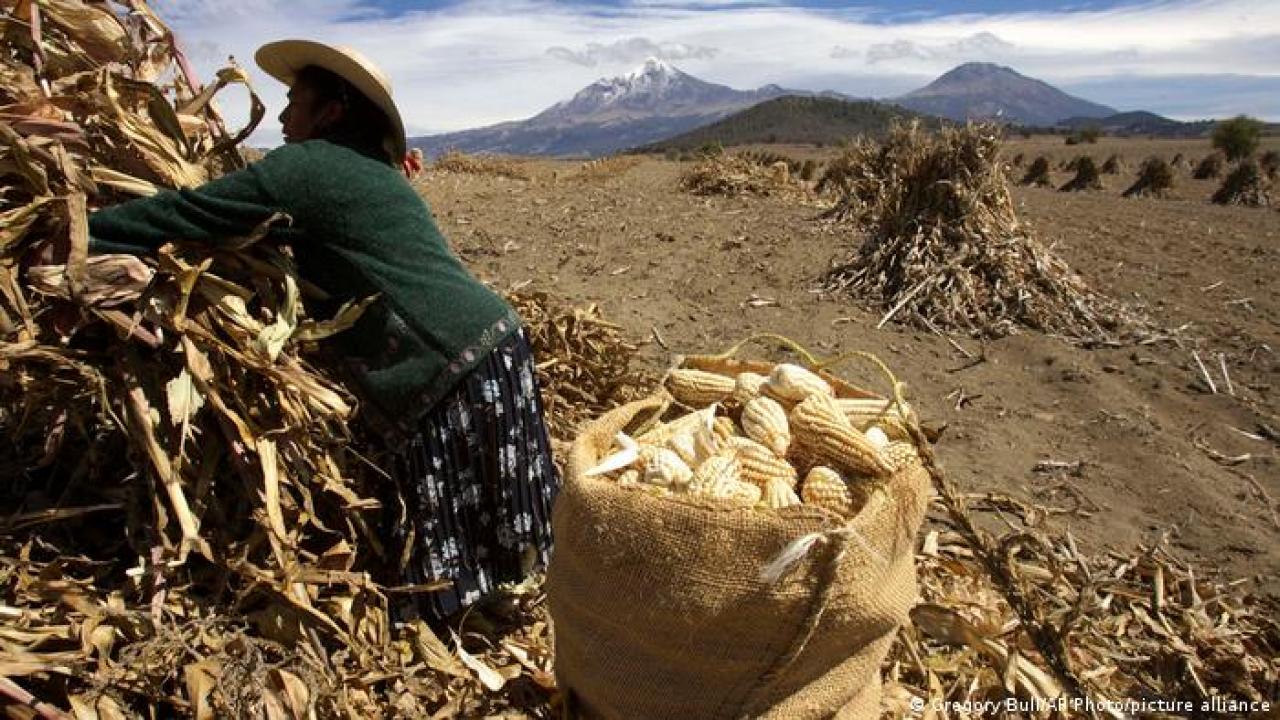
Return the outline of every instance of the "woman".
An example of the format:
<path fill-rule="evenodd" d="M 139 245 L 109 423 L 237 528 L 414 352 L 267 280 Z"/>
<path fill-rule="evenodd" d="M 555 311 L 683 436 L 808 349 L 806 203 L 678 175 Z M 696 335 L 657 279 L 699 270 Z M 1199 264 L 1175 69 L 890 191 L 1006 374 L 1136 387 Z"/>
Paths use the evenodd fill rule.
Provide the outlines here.
<path fill-rule="evenodd" d="M 406 523 L 394 523 L 398 535 L 414 544 L 403 582 L 411 585 L 451 579 L 452 588 L 430 594 L 418 608 L 438 620 L 490 593 L 498 583 L 518 581 L 547 560 L 551 548 L 550 507 L 558 486 L 527 339 L 515 311 L 469 273 L 447 247 L 426 206 L 395 166 L 406 154 L 405 131 L 385 77 L 370 61 L 352 50 L 289 39 L 259 49 L 255 59 L 265 71 L 290 87 L 288 105 L 279 117 L 286 143 L 249 167 L 194 189 L 163 193 L 99 211 L 89 219 L 95 252 L 153 248 L 174 239 L 211 243 L 241 237 L 282 212 L 288 220 L 274 224 L 270 237 L 292 244 L 301 275 L 332 295 L 332 304 L 379 295 L 356 325 L 333 339 L 362 401 L 361 414 L 388 441 L 394 460 L 393 474 L 409 502 Z"/>

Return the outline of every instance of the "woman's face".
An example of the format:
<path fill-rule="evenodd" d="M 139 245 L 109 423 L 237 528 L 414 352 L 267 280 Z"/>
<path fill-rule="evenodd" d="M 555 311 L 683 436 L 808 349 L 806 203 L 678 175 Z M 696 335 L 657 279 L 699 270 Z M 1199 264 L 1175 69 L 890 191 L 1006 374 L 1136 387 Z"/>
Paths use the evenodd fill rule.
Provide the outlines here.
<path fill-rule="evenodd" d="M 343 111 L 342 106 L 337 100 L 323 100 L 308 83 L 300 79 L 290 89 L 287 95 L 288 103 L 279 116 L 285 142 L 290 143 L 300 142 L 321 136 L 323 130 L 339 120 Z"/>

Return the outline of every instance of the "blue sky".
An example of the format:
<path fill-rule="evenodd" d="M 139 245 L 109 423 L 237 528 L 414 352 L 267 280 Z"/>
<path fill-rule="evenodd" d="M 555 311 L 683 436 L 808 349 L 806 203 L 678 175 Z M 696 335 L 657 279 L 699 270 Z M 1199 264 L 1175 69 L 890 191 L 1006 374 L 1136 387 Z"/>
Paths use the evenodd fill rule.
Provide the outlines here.
<path fill-rule="evenodd" d="M 354 46 L 373 58 L 388 73 L 411 135 L 458 130 L 531 116 L 599 78 L 625 74 L 654 55 L 704 80 L 747 89 L 770 83 L 798 89 L 829 89 L 864 97 L 891 97 L 920 86 L 963 61 L 995 61 L 1089 99 L 1124 110 L 1143 109 L 1188 119 L 1243 113 L 1280 121 L 1280 3 L 1275 0 L 1193 0 L 1040 2 L 921 0 L 887 3 L 840 3 L 827 0 L 605 0 L 582 2 L 537 0 L 153 0 L 154 7 L 174 29 L 203 76 L 209 77 L 232 55 L 252 73 L 271 112 L 252 141 L 270 145 L 280 140 L 274 117 L 283 104 L 283 88 L 256 71 L 251 58 L 259 44 L 289 36 Z M 247 102 L 232 91 L 219 101 L 233 123 L 243 119 Z"/>

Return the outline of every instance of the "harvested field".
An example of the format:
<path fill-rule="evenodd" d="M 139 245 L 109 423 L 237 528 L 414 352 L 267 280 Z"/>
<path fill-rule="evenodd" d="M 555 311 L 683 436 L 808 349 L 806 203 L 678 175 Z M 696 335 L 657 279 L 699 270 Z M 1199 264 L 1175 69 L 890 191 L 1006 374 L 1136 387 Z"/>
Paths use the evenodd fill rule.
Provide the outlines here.
<path fill-rule="evenodd" d="M 947 426 L 934 450 L 980 530 L 1029 529 L 1052 549 L 1021 556 L 1027 592 L 1047 614 L 1050 627 L 1066 618 L 1049 609 L 1069 600 L 1084 571 L 1097 578 L 1128 566 L 1126 597 L 1150 597 L 1163 586 L 1168 608 L 1216 594 L 1204 584 L 1242 581 L 1227 613 L 1240 620 L 1245 644 L 1230 652 L 1249 659 L 1251 688 L 1239 696 L 1275 696 L 1276 599 L 1280 594 L 1280 458 L 1277 453 L 1280 293 L 1271 276 L 1280 256 L 1280 213 L 1255 208 L 1215 206 L 1208 201 L 1216 184 L 1182 177 L 1168 199 L 1120 198 L 1118 190 L 1134 183 L 1136 168 L 1117 176 L 1110 192 L 1064 194 L 1050 188 L 1013 188 L 1012 198 L 1020 219 L 1096 291 L 1137 304 L 1162 328 L 1178 331 L 1174 341 L 1086 350 L 1032 331 L 984 342 L 891 324 L 876 329 L 884 311 L 817 289 L 828 267 L 844 259 L 849 225 L 822 221 L 815 210 L 777 197 L 695 197 L 676 189 L 676 180 L 688 165 L 649 158 L 621 179 L 606 179 L 588 190 L 553 179 L 564 164 L 540 160 L 531 184 L 502 184 L 470 178 L 422 187 L 448 235 L 470 264 L 493 281 L 559 289 L 578 303 L 596 303 L 640 343 L 640 355 L 654 371 L 669 365 L 673 352 L 719 352 L 752 331 L 778 332 L 830 357 L 856 348 L 884 351 L 925 421 Z M 938 547 L 927 541 L 921 576 L 926 600 L 967 598 L 985 611 L 963 617 L 977 628 L 1005 627 L 1014 615 L 986 571 L 977 566 L 942 504 L 931 514 Z M 960 637 L 953 614 L 921 615 L 891 659 L 888 694 L 903 702 L 925 683 L 915 657 L 966 658 L 939 681 L 972 680 L 977 694 L 1001 685 L 998 671 L 972 666 L 973 636 Z M 1135 653 L 1165 644 L 1159 632 L 1143 630 L 1117 646 L 1101 639 L 1121 627 L 1138 627 L 1151 605 L 1140 603 L 1090 615 L 1081 653 Z M 1088 693 L 1113 699 L 1140 686 L 1178 699 L 1197 696 L 1184 680 L 1144 664 L 1088 680 Z M 1208 646 L 1162 657 L 1175 665 L 1190 659 L 1205 684 L 1231 693 L 1233 666 Z M 1108 151 L 1138 159 L 1153 154 L 1149 142 L 1136 140 L 1133 148 L 1108 142 Z M 1071 586 L 1048 580 L 1064 562 L 1074 568 Z M 1023 634 L 1015 641 L 1024 654 L 1035 654 L 1036 640 Z M 1069 564 L 1077 552 L 1088 570 Z M 1207 155 L 1207 142 L 1186 149 Z"/>
<path fill-rule="evenodd" d="M 558 180 L 572 164 L 536 160 L 529 184 L 461 176 L 422 186 L 454 248 L 479 272 L 502 286 L 517 283 L 560 292 L 576 303 L 594 303 L 640 344 L 640 357 L 655 371 L 669 364 L 672 352 L 721 351 L 753 330 L 778 332 L 828 355 L 859 348 L 888 349 L 887 359 L 901 370 L 924 419 L 950 425 L 936 449 L 949 474 L 964 492 L 999 492 L 1079 507 L 1086 515 L 1065 515 L 1078 541 L 1091 551 L 1110 546 L 1124 552 L 1165 535 L 1176 552 L 1204 567 L 1258 580 L 1267 593 L 1280 593 L 1280 533 L 1272 512 L 1280 491 L 1276 444 L 1259 425 L 1276 429 L 1280 298 L 1271 270 L 1280 259 L 1280 214 L 1253 208 L 1214 206 L 1208 202 L 1214 182 L 1197 199 L 1121 199 L 1117 193 L 1062 194 L 1050 189 L 1014 188 L 1012 197 L 1022 219 L 1097 291 L 1143 304 L 1161 328 L 1182 328 L 1176 345 L 1081 349 L 1030 331 L 982 344 L 960 337 L 950 339 L 891 323 L 877 331 L 882 312 L 815 290 L 831 262 L 842 259 L 845 229 L 818 221 L 815 210 L 779 198 L 697 197 L 679 190 L 677 180 L 688 164 L 648 159 L 625 175 L 587 187 Z M 1145 157 L 1150 143 L 1137 140 L 1132 150 L 1107 137 L 1100 144 L 1127 157 Z M 1210 366 L 1218 393 L 1210 392 L 1190 351 Z M 1227 392 L 1217 353 L 1222 353 L 1236 397 Z M 1118 178 L 1117 187 L 1133 182 L 1131 173 Z"/>

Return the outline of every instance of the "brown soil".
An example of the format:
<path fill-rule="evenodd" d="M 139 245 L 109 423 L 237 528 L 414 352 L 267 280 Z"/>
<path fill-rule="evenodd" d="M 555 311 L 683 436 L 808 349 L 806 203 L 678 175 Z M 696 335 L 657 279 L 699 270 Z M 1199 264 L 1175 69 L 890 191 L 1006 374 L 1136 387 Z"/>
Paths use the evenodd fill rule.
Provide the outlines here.
<path fill-rule="evenodd" d="M 1163 536 L 1206 569 L 1258 580 L 1263 591 L 1280 595 L 1280 446 L 1232 430 L 1258 434 L 1261 423 L 1280 432 L 1280 219 L 1276 210 L 1212 206 L 1207 200 L 1217 181 L 1196 181 L 1181 172 L 1172 199 L 1121 199 L 1135 175 L 1103 176 L 1105 191 L 1079 194 L 1015 188 L 1020 215 L 1095 289 L 1146 308 L 1161 327 L 1181 329 L 1179 343 L 1087 350 L 1029 331 L 981 346 L 969 337 L 953 337 L 956 344 L 986 360 L 975 365 L 942 337 L 889 324 L 877 331 L 881 311 L 817 291 L 818 278 L 861 240 L 848 226 L 820 222 L 818 209 L 780 198 L 696 197 L 678 190 L 678 176 L 689 165 L 648 158 L 610 173 L 583 173 L 578 162 L 530 161 L 530 181 L 467 175 L 426 175 L 421 186 L 446 236 L 473 271 L 502 288 L 525 284 L 577 302 L 593 302 L 642 343 L 641 358 L 655 368 L 666 366 L 674 353 L 718 352 L 752 332 L 782 333 L 826 356 L 857 348 L 878 352 L 909 386 L 909 393 L 925 421 L 947 425 L 937 449 L 950 477 L 966 492 L 1000 492 L 1077 512 L 1057 516 L 1087 548 L 1123 550 Z M 1204 156 L 1209 143 L 1106 140 L 1095 146 L 1061 146 L 1062 156 L 1119 154 L 1133 167 L 1150 154 Z M 1005 154 L 1052 154 L 1056 148 L 1050 139 L 1011 142 Z M 1084 463 L 1078 473 L 1036 471 L 1043 460 Z M 1209 393 L 1192 358 L 1193 348 L 1209 367 L 1219 393 Z M 849 365 L 843 375 L 883 390 L 874 373 Z M 1211 458 L 1210 451 L 1249 458 L 1230 466 Z M 1234 395 L 1228 394 L 1217 354 L 1224 356 Z M 794 149 L 794 157 L 813 157 L 815 150 Z M 1055 187 L 1070 176 L 1054 172 Z"/>

